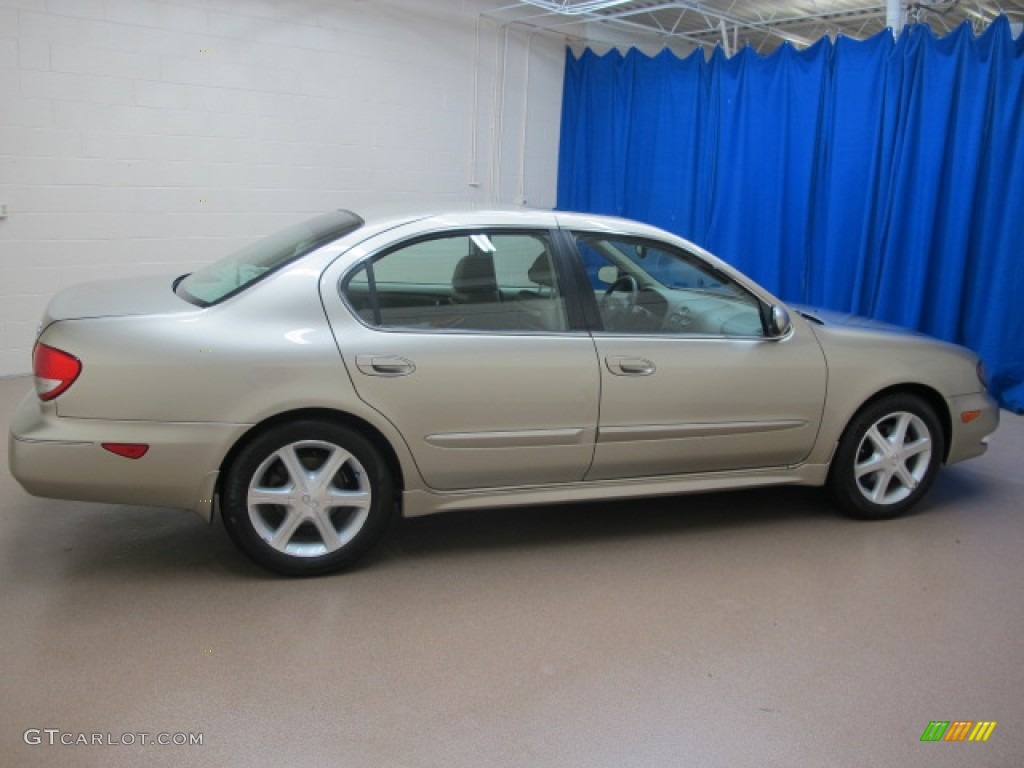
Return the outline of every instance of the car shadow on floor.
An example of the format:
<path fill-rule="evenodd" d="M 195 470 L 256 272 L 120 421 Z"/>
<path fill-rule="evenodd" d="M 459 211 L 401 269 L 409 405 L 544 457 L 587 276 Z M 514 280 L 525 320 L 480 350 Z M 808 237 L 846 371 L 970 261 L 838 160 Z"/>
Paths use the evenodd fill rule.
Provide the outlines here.
<path fill-rule="evenodd" d="M 815 488 L 785 487 L 604 502 L 463 511 L 394 521 L 383 542 L 349 572 L 378 567 L 400 567 L 405 560 L 421 561 L 473 553 L 596 545 L 616 540 L 633 542 L 757 528 L 779 531 L 795 526 L 857 524 L 841 516 L 824 491 Z M 101 577 L 130 573 L 133 578 L 175 577 L 279 579 L 251 562 L 235 549 L 218 518 L 209 526 L 187 511 L 34 499 L 26 496 L 4 523 L 2 541 L 6 569 L 22 578 Z M 938 478 L 937 485 L 911 515 L 955 511 L 958 504 L 985 496 L 984 483 L 972 474 L 947 470 Z"/>
<path fill-rule="evenodd" d="M 426 558 L 482 550 L 557 547 L 616 538 L 636 538 L 684 535 L 690 531 L 752 525 L 774 526 L 784 519 L 816 518 L 832 513 L 824 496 L 815 489 L 785 488 L 610 502 L 463 511 L 413 519 L 395 519 L 383 542 L 352 570 L 358 570 L 408 558 Z M 131 572 L 137 578 L 167 574 L 267 578 L 278 578 L 249 562 L 233 545 L 218 518 L 209 526 L 190 513 L 178 510 L 46 500 L 24 496 L 3 525 L 2 540 L 6 568 L 23 578 L 47 579 Z"/>
<path fill-rule="evenodd" d="M 606 502 L 463 511 L 396 521 L 384 543 L 367 560 L 424 558 L 484 550 L 571 546 L 588 542 L 698 535 L 757 527 L 779 531 L 791 526 L 872 524 L 846 517 L 833 502 L 826 489 L 790 486 L 723 492 L 714 492 Z M 941 471 L 930 493 L 901 519 L 938 514 L 955 514 L 962 503 L 983 504 L 987 493 L 984 481 L 958 467 Z"/>
<path fill-rule="evenodd" d="M 814 520 L 836 514 L 820 489 L 782 488 L 695 494 L 606 502 L 463 511 L 397 521 L 382 549 L 382 557 L 426 557 L 491 549 L 516 549 L 569 546 L 618 539 L 625 540 L 689 535 L 699 532 L 753 526 L 775 527 L 786 521 Z"/>
<path fill-rule="evenodd" d="M 24 496 L 25 501 L 6 513 L 0 533 L 0 547 L 6 572 L 24 580 L 53 581 L 72 579 L 104 578 L 116 574 L 118 578 L 145 578 L 156 576 L 222 573 L 238 575 L 256 574 L 259 570 L 238 554 L 218 520 L 212 527 L 188 511 L 161 508 L 50 500 Z"/>

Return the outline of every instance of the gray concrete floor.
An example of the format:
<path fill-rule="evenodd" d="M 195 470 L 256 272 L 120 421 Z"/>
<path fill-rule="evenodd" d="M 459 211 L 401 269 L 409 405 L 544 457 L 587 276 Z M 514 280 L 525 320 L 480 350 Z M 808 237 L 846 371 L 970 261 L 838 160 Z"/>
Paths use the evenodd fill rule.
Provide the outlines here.
<path fill-rule="evenodd" d="M 1024 461 L 1024 418 L 1007 414 L 987 456 L 946 470 L 917 514 L 887 523 L 859 523 L 839 517 L 814 488 L 680 497 L 666 500 L 458 514 L 400 522 L 363 568 L 314 581 L 270 577 L 236 553 L 218 522 L 211 528 L 187 512 L 43 500 L 27 496 L 7 474 L 4 444 L 0 482 L 0 766 L 360 766 L 471 768 L 609 766 L 1018 766 L 1024 764 Z M 25 744 L 27 728 L 127 741 L 123 734 L 202 733 L 202 746 L 74 745 Z M 988 743 L 920 743 L 931 720 L 997 720 Z M 0 380 L 0 426 L 31 383 L 25 378 Z"/>

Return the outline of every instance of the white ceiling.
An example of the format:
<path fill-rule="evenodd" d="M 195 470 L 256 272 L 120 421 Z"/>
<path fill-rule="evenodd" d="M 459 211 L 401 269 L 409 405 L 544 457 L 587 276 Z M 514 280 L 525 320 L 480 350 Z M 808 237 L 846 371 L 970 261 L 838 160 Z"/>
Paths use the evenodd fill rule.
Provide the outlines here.
<path fill-rule="evenodd" d="M 674 49 L 711 48 L 722 43 L 728 53 L 748 44 L 763 53 L 768 53 L 786 41 L 802 48 L 825 36 L 844 35 L 858 40 L 871 36 L 888 27 L 886 0 L 705 0 L 701 2 L 682 0 L 511 0 L 492 14 L 504 21 L 517 21 L 547 30 L 608 41 L 636 39 L 637 43 L 660 42 Z M 1012 23 L 1024 22 L 1024 0 L 922 0 L 900 4 L 907 23 L 926 23 L 940 36 L 966 21 L 979 33 L 1000 14 L 1005 14 Z"/>

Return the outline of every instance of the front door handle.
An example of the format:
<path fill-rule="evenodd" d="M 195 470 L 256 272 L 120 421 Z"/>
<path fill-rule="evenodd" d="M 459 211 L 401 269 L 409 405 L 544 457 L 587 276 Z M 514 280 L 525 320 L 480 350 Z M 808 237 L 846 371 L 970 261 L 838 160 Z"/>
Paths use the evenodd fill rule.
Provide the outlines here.
<path fill-rule="evenodd" d="M 415 365 L 406 358 L 395 356 L 365 355 L 357 355 L 356 364 L 359 370 L 366 375 L 381 376 L 402 376 L 412 374 L 415 370 Z"/>
<path fill-rule="evenodd" d="M 651 375 L 657 370 L 653 362 L 644 358 L 616 356 L 610 356 L 605 359 L 606 365 L 611 373 L 616 375 L 645 376 Z"/>

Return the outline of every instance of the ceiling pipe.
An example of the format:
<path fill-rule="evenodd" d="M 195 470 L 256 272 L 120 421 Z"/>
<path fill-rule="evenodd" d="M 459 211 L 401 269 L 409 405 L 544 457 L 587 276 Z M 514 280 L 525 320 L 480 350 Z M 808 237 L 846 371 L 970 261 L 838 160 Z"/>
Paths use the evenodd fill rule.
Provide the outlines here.
<path fill-rule="evenodd" d="M 642 33 L 653 40 L 667 38 L 673 41 L 684 41 L 697 48 L 714 45 L 696 35 L 657 28 L 629 21 L 616 15 L 589 13 L 568 14 L 554 10 L 544 10 L 540 13 L 517 17 L 510 20 L 502 18 L 502 12 L 523 10 L 530 7 L 543 10 L 534 3 L 520 0 L 517 3 L 493 9 L 483 14 L 493 19 L 500 24 L 515 24 L 556 33 L 559 29 L 567 27 L 585 27 L 594 22 L 608 23 L 613 22 L 616 27 L 627 27 L 633 31 Z M 552 16 L 562 16 L 568 20 L 558 23 L 543 23 L 535 20 Z M 591 42 L 584 31 L 579 34 L 563 33 L 567 37 L 584 42 Z M 611 43 L 614 41 L 601 41 Z"/>
<path fill-rule="evenodd" d="M 525 3 L 553 13 L 564 15 L 585 15 L 598 12 L 634 1 L 635 0 L 580 0 L 574 3 L 570 0 L 521 0 Z"/>
<path fill-rule="evenodd" d="M 899 37 L 904 25 L 904 15 L 902 6 L 903 4 L 902 0 L 887 0 L 886 7 L 886 21 L 887 27 L 891 29 L 894 37 Z"/>
<path fill-rule="evenodd" d="M 735 54 L 739 47 L 738 35 L 741 29 L 753 31 L 803 45 L 811 45 L 813 41 L 799 35 L 784 32 L 782 27 L 814 21 L 847 20 L 860 17 L 872 17 L 876 19 L 884 12 L 887 26 L 897 38 L 907 22 L 906 0 L 890 0 L 860 7 L 803 14 L 750 20 L 737 16 L 730 11 L 716 10 L 697 0 L 520 0 L 513 4 L 501 6 L 496 11 L 531 8 L 546 16 L 560 16 L 571 21 L 561 24 L 545 25 L 548 29 L 580 22 L 627 27 L 657 38 L 677 40 L 705 49 L 718 43 L 726 50 Z M 698 13 L 705 18 L 708 28 L 701 31 L 677 33 L 682 14 L 672 28 L 637 23 L 630 18 L 668 10 Z M 723 21 L 725 28 L 733 27 L 733 40 L 731 46 L 722 31 Z M 968 12 L 968 15 L 991 22 L 984 14 Z"/>
<path fill-rule="evenodd" d="M 522 123 L 520 141 L 520 168 L 518 194 L 516 201 L 519 205 L 526 205 L 528 201 L 526 194 L 527 157 L 527 146 L 529 122 L 529 112 L 530 68 L 533 38 L 538 34 L 538 30 L 532 30 L 528 36 L 525 57 L 525 67 L 522 106 Z"/>
<path fill-rule="evenodd" d="M 649 5 L 596 14 L 596 20 L 622 20 L 626 18 L 656 11 L 672 10 L 691 11 L 701 14 L 709 24 L 711 19 L 771 35 L 787 41 L 809 46 L 814 42 L 793 34 L 784 33 L 776 30 L 772 25 L 778 22 L 752 22 L 727 12 L 717 11 L 707 7 L 700 2 L 683 0 L 667 0 Z M 818 15 L 810 14 L 806 18 L 818 18 Z M 712 26 L 710 31 L 718 31 Z"/>
<path fill-rule="evenodd" d="M 637 0 L 615 4 L 626 7 L 611 11 L 612 5 L 600 12 L 590 11 L 583 13 L 576 9 L 574 14 L 564 11 L 569 0 L 520 0 L 516 4 L 503 6 L 493 11 L 504 11 L 532 6 L 545 9 L 547 15 L 583 16 L 589 21 L 621 21 L 627 17 L 668 10 L 694 11 L 708 19 L 725 20 L 729 25 L 774 34 L 772 27 L 800 24 L 810 21 L 823 21 L 880 15 L 887 7 L 885 3 L 842 10 L 822 11 L 753 21 L 738 17 L 726 11 L 718 11 L 694 0 L 648 0 L 642 4 Z M 703 32 L 690 33 L 690 42 L 696 42 L 693 37 L 709 33 L 718 38 L 719 30 L 714 26 Z M 665 30 L 661 30 L 661 36 L 670 34 Z M 887 4 L 895 1 L 899 5 L 899 0 L 886 0 Z M 701 40 L 700 45 L 707 45 L 707 40 Z M 651 27 L 644 27 L 650 31 L 655 32 Z M 576 8 L 583 7 L 578 2 Z"/>
<path fill-rule="evenodd" d="M 470 123 L 470 142 L 469 157 L 467 163 L 467 183 L 469 187 L 480 188 L 480 182 L 477 175 L 478 153 L 479 107 L 479 84 L 481 63 L 480 58 L 480 43 L 482 14 L 477 17 L 475 33 L 474 64 L 472 82 L 472 103 Z"/>

